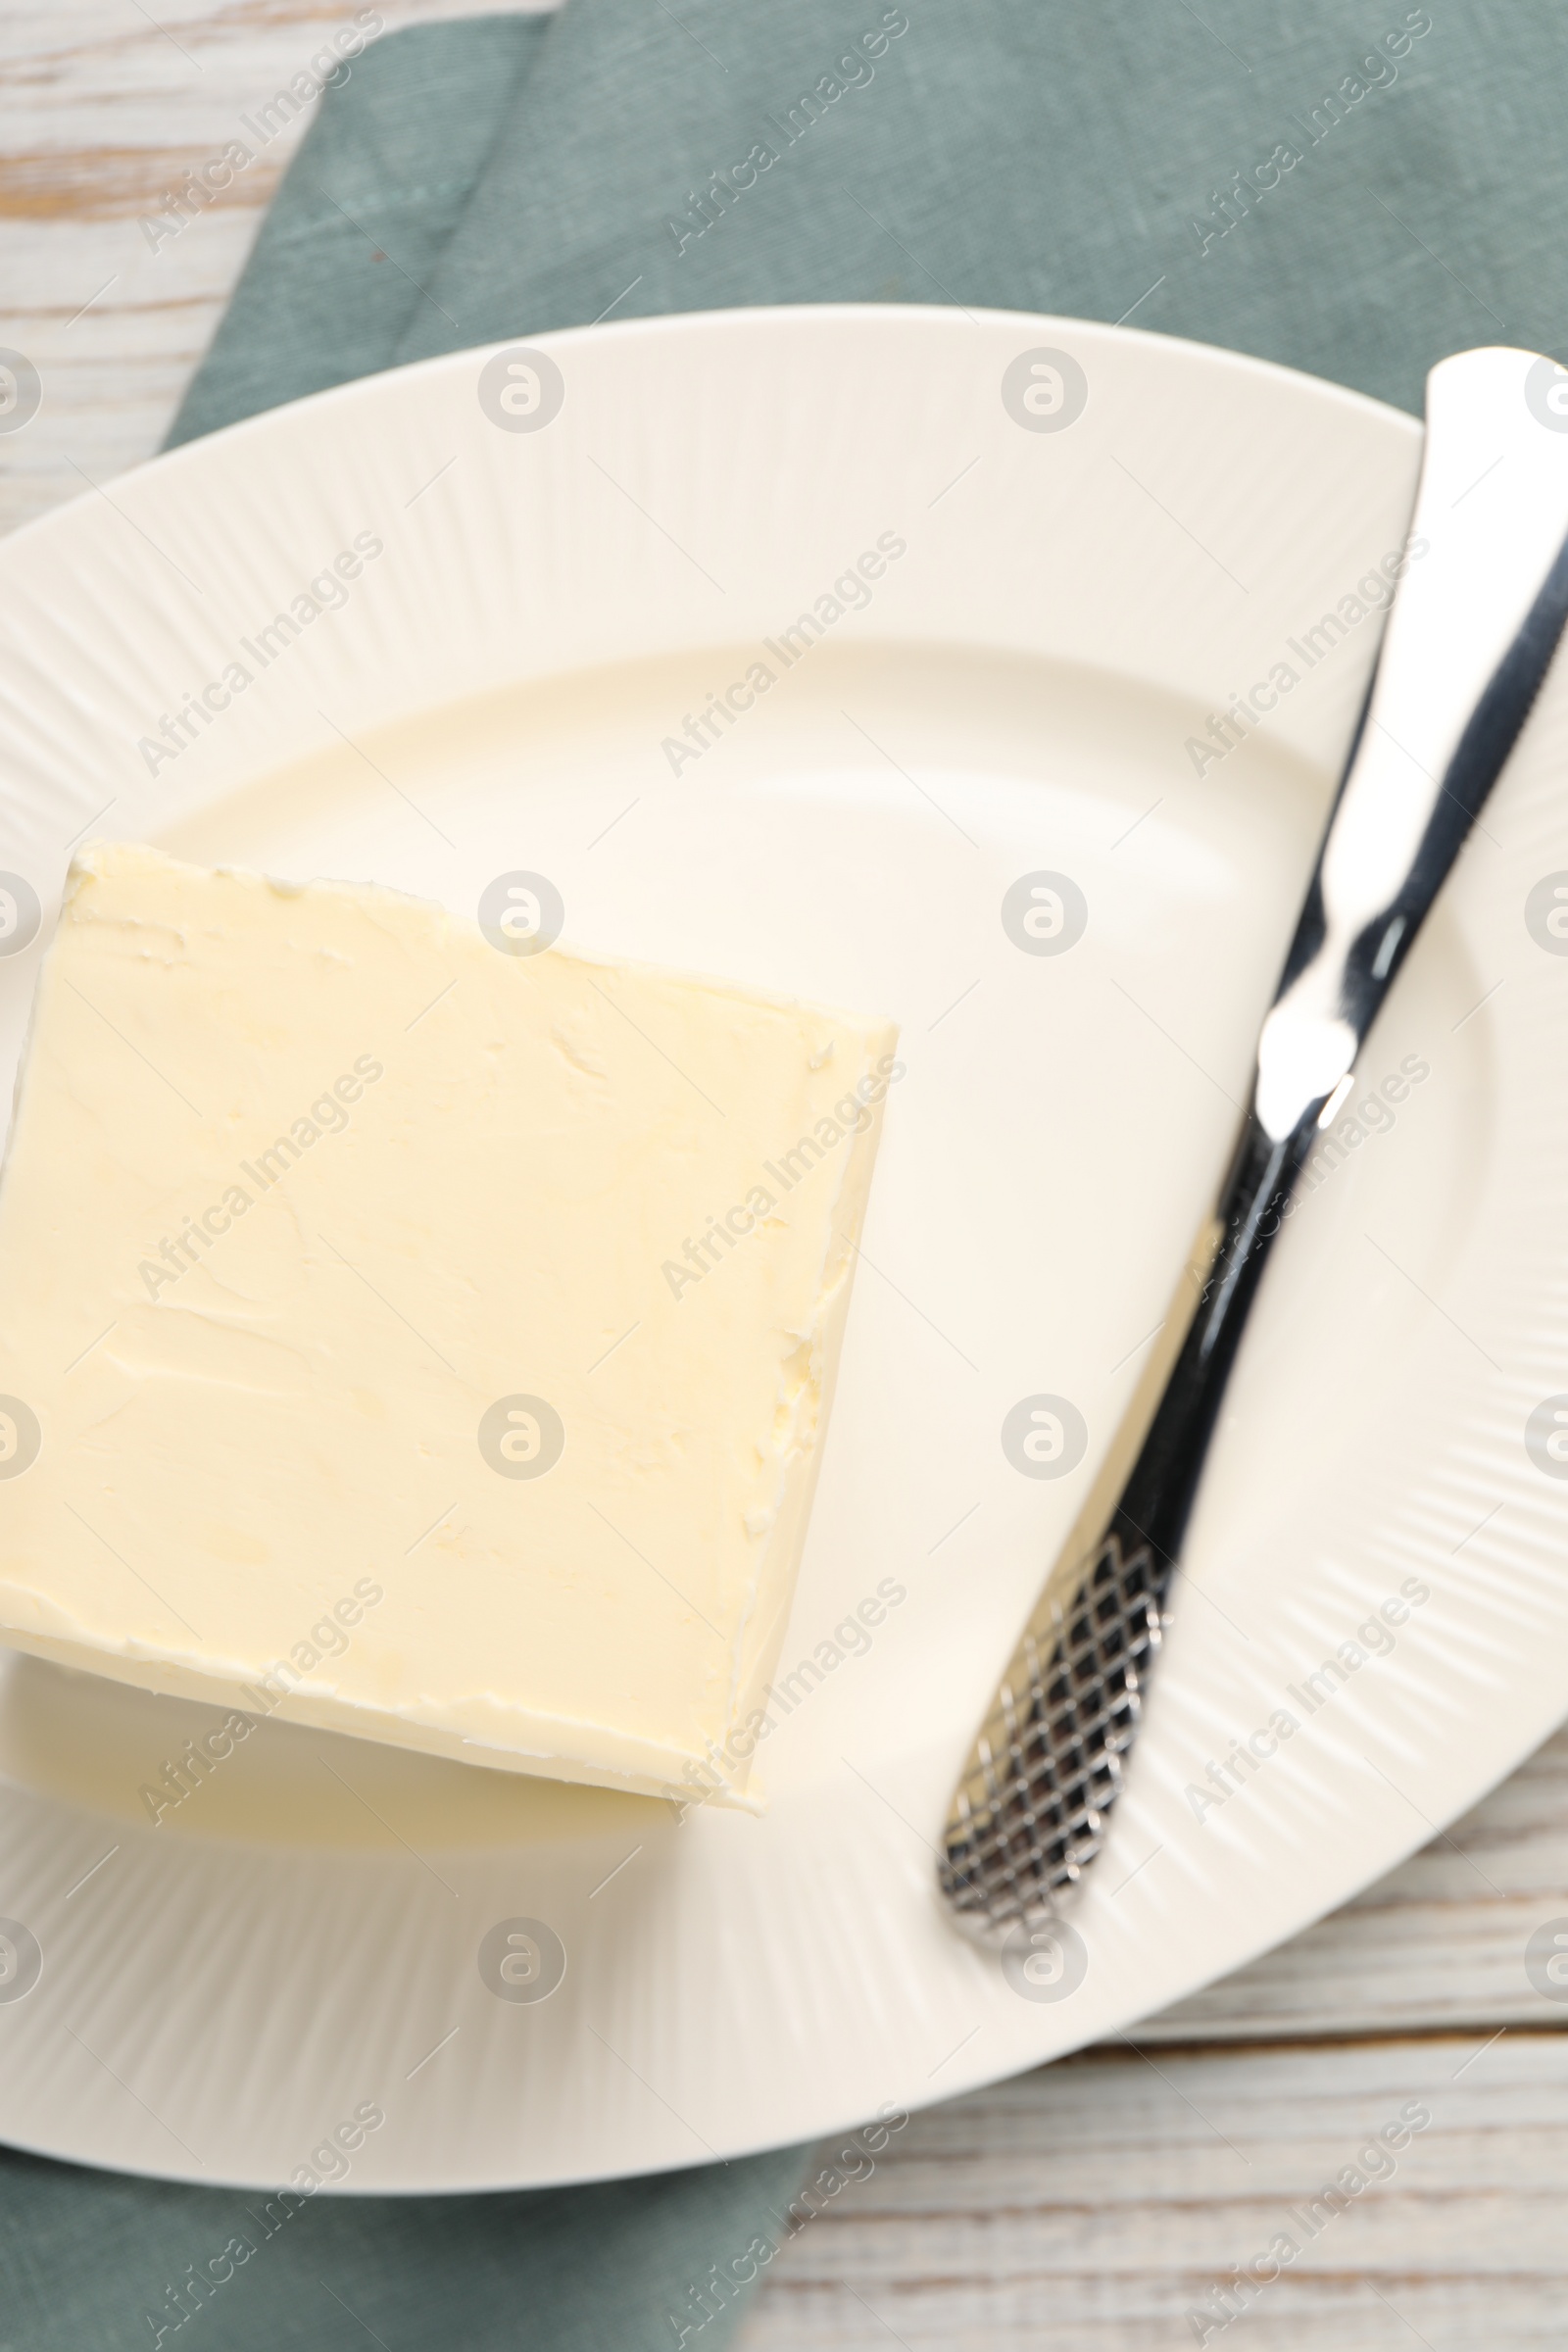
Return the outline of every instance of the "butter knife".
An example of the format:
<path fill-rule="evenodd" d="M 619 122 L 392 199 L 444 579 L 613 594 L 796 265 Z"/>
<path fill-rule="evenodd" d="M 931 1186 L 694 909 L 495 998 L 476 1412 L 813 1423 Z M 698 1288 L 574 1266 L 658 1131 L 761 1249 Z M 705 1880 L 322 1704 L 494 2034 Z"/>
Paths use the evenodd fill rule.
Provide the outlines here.
<path fill-rule="evenodd" d="M 1027 1624 L 955 1790 L 938 1876 L 957 1925 L 992 1943 L 1057 1914 L 1101 1850 L 1144 1714 L 1150 1675 L 1161 1647 L 1173 1576 L 1237 1348 L 1298 1175 L 1349 1089 L 1358 1050 L 1527 719 L 1568 619 L 1568 372 L 1541 355 L 1490 347 L 1446 359 L 1428 375 L 1425 448 L 1409 545 L 1422 554 L 1399 580 L 1372 680 L 1272 1007 L 1262 1023 L 1251 1102 L 1197 1262 L 1185 1333 L 1142 1437 L 1109 1513 L 1080 1521 Z"/>

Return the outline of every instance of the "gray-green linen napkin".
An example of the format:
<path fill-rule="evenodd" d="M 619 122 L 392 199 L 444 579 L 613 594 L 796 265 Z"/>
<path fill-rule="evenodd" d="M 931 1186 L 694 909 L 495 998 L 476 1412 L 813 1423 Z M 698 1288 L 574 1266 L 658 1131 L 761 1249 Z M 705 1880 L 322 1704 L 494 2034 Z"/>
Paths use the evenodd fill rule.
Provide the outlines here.
<path fill-rule="evenodd" d="M 1497 339 L 1556 350 L 1568 335 L 1567 149 L 1562 138 L 1568 22 L 1554 0 L 572 0 L 559 19 L 491 18 L 410 30 L 376 42 L 327 93 L 171 437 L 175 443 L 325 386 L 447 349 L 613 318 L 761 302 L 925 302 L 1054 311 L 1183 334 L 1289 363 L 1418 411 L 1425 369 L 1449 350 Z M 738 2305 L 695 2292 L 735 2246 L 774 2239 L 805 2159 L 799 2150 L 687 2174 L 527 2195 L 318 2200 L 164 2343 L 236 2352 L 274 2347 L 639 2352 L 719 2352 Z M 245 2223 L 240 2196 L 89 2173 L 0 2151 L 0 2352 L 112 2352 L 156 2340 L 143 2314 Z"/>
<path fill-rule="evenodd" d="M 760 2237 L 770 2249 L 785 2239 L 806 2158 L 800 2149 L 644 2179 L 554 2190 L 401 2198 L 318 2196 L 270 2231 L 262 2194 L 200 2188 L 80 2169 L 0 2149 L 0 2352 L 714 2352 L 729 2341 L 742 2297 L 735 2278 L 757 2275 L 757 2259 L 737 2260 Z"/>
<path fill-rule="evenodd" d="M 762 303 L 880 300 L 1045 310 L 1131 323 L 1253 353 L 1328 376 L 1419 413 L 1425 370 L 1446 352 L 1493 340 L 1554 350 L 1568 335 L 1567 145 L 1568 20 L 1554 0 L 572 0 L 558 19 L 502 18 L 409 31 L 378 41 L 332 91 L 272 210 L 229 314 L 175 423 L 174 442 L 380 366 L 596 318 Z"/>

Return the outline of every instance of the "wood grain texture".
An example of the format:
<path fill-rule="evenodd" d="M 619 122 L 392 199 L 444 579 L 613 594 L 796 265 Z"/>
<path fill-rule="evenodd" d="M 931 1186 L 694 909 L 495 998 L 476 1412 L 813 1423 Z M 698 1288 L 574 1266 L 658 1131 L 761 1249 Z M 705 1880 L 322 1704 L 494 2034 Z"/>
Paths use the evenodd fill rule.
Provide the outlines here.
<path fill-rule="evenodd" d="M 737 2340 L 737 2352 L 1169 2352 L 1200 2342 L 1277 2352 L 1494 2352 L 1561 2343 L 1568 2251 L 1560 2217 L 1568 2177 L 1568 2035 L 1506 2030 L 1496 2041 L 1478 2034 L 1348 2044 L 1092 2053 L 914 2118 L 876 2164 L 806 2225 L 769 2267 Z M 1270 2283 L 1233 2294 L 1230 2327 L 1212 2291 L 1283 2234 L 1297 2246 Z M 1413 2108 L 1431 2119 L 1399 2151 L 1362 2158 L 1370 2136 Z M 1347 2201 L 1307 2210 L 1337 2180 Z M 1348 2166 L 1367 2184 L 1355 2194 L 1342 2177 Z"/>
<path fill-rule="evenodd" d="M 743 2352 L 855 2352 L 895 2342 L 955 2352 L 1138 2352 L 1199 2341 L 1191 2314 L 1233 2265 L 1250 2257 L 1408 2100 L 1432 2112 L 1389 2178 L 1353 2199 L 1233 2323 L 1260 2352 L 1557 2345 L 1568 2254 L 1558 2216 L 1568 2180 L 1568 2009 L 1533 1991 L 1523 1968 L 1526 1938 L 1547 1919 L 1568 1916 L 1568 1731 L 1453 1829 L 1365 1895 L 1293 1943 L 1140 2030 L 1133 2050 L 1101 2050 L 922 2115 L 777 2258 L 742 2332 Z M 0 203 L 1 342 L 27 353 L 43 376 L 44 406 L 24 432 L 0 440 L 0 530 L 9 530 L 155 452 L 242 266 L 264 210 L 310 116 L 300 115 L 179 237 L 152 249 L 140 223 L 186 171 L 214 153 L 355 11 L 302 0 L 168 0 L 149 17 L 131 0 L 63 0 L 0 13 Z M 387 26 L 475 13 L 476 0 L 381 0 Z"/>
<path fill-rule="evenodd" d="M 156 453 L 245 261 L 262 216 L 315 110 L 308 106 L 267 142 L 226 190 L 175 236 L 152 245 L 141 224 L 183 175 L 241 135 L 239 117 L 268 102 L 356 12 L 360 0 L 240 0 L 231 5 L 156 0 L 150 15 L 130 0 L 60 0 L 60 4 L 0 10 L 0 343 L 29 357 L 43 380 L 42 408 L 25 430 L 0 440 L 0 532 L 8 531 Z M 464 0 L 378 0 L 386 28 L 481 13 L 521 13 Z"/>

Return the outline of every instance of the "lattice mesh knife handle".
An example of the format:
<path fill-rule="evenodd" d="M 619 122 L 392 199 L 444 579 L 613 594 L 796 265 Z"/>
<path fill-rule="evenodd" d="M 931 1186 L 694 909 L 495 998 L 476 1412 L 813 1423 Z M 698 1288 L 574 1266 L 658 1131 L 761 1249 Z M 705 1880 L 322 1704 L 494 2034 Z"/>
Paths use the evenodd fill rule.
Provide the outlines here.
<path fill-rule="evenodd" d="M 1213 1228 L 1212 1262 L 1141 1449 L 1106 1523 L 1086 1544 L 1070 1544 L 1018 1643 L 955 1796 L 945 1835 L 940 1883 L 961 1925 L 987 1939 L 1053 1915 L 1102 1846 L 1108 1813 L 1122 1788 L 1123 1760 L 1138 1731 L 1148 1677 L 1162 1641 L 1163 1606 L 1222 1390 L 1251 1297 L 1292 1187 L 1316 1136 L 1312 1117 L 1281 1145 L 1271 1141 L 1250 1118 Z"/>

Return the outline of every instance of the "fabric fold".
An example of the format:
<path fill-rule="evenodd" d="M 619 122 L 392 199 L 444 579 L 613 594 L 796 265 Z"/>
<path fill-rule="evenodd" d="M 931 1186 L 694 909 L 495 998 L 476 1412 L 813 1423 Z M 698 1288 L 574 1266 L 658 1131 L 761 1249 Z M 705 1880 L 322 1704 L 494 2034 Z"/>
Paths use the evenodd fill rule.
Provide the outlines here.
<path fill-rule="evenodd" d="M 372 42 L 322 94 L 318 112 L 266 219 L 224 318 L 166 439 L 172 448 L 229 422 L 392 366 L 420 307 L 428 307 L 443 333 L 458 327 L 429 289 L 447 244 L 462 221 L 483 168 L 555 20 L 549 16 L 498 16 L 417 27 Z"/>

